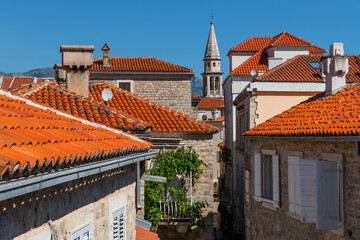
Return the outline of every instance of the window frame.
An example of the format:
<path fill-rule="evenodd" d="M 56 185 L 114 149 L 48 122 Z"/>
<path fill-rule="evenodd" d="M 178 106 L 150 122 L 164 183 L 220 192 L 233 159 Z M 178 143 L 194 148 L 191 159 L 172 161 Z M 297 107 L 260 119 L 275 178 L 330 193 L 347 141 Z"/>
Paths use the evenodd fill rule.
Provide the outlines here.
<path fill-rule="evenodd" d="M 130 85 L 130 92 L 133 92 L 134 91 L 133 80 L 129 80 L 125 79 L 123 80 L 116 80 L 116 86 L 120 88 L 119 85 L 119 83 L 129 83 Z M 125 88 L 124 90 L 126 90 Z"/>
<path fill-rule="evenodd" d="M 81 236 L 78 237 L 79 234 L 83 235 L 84 232 L 89 232 L 89 240 L 92 240 L 92 221 L 89 221 L 79 226 L 72 230 L 71 229 L 70 235 L 70 239 L 73 240 L 78 240 L 76 239 L 82 240 Z"/>

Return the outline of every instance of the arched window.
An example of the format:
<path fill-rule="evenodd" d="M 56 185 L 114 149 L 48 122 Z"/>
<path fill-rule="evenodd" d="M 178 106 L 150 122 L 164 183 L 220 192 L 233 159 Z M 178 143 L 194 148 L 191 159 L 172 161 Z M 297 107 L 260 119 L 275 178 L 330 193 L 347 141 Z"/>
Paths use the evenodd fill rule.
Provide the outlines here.
<path fill-rule="evenodd" d="M 214 90 L 214 77 L 211 77 L 210 80 L 210 90 Z"/>

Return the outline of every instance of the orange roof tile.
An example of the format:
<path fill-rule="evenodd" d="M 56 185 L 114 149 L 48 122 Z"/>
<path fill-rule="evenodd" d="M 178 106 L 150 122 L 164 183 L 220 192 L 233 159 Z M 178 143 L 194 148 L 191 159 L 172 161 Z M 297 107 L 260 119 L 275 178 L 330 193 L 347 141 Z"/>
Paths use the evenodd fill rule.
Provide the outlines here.
<path fill-rule="evenodd" d="M 273 39 L 263 48 L 266 49 L 267 49 L 271 47 L 272 46 L 308 46 L 310 47 L 314 45 L 311 43 L 299 37 L 297 37 L 285 31 L 273 37 Z M 326 50 L 315 46 L 312 50 L 324 52 L 326 52 Z"/>
<path fill-rule="evenodd" d="M 47 105 L 48 106 L 72 115 L 78 117 L 86 119 L 92 122 L 100 123 L 113 128 L 135 132 L 142 132 L 151 127 L 151 124 L 140 119 L 136 118 L 114 108 L 112 109 L 103 103 L 89 99 L 72 92 L 56 83 L 45 82 L 29 89 L 18 91 L 12 91 L 13 94 L 17 94 L 27 98 L 34 102 Z"/>
<path fill-rule="evenodd" d="M 190 96 L 193 98 L 201 98 L 201 96 L 193 94 Z"/>
<path fill-rule="evenodd" d="M 220 108 L 224 108 L 224 100 L 219 98 L 202 98 L 199 104 L 198 105 L 198 109 L 207 109 Z"/>
<path fill-rule="evenodd" d="M 318 69 L 314 69 L 309 63 L 315 61 L 321 61 L 322 56 L 299 55 L 272 69 L 267 73 L 255 78 L 255 81 L 278 82 L 325 82 L 320 75 Z M 349 83 L 360 83 L 360 55 L 346 55 L 349 59 L 349 71 L 346 76 L 346 81 Z"/>
<path fill-rule="evenodd" d="M 251 129 L 242 135 L 247 136 L 352 136 L 360 136 L 360 85 L 352 87 L 348 87 L 331 96 L 318 99 L 313 98 L 295 106 L 288 110 Z"/>
<path fill-rule="evenodd" d="M 12 90 L 20 88 L 26 86 L 30 86 L 30 84 L 34 84 L 41 83 L 46 80 L 52 82 L 54 82 L 54 78 L 44 78 L 26 77 L 2 77 L 3 81 L 2 86 L 1 84 L 1 89 L 8 91 L 8 90 Z"/>
<path fill-rule="evenodd" d="M 160 239 L 156 233 L 146 230 L 143 228 L 137 226 L 135 227 L 136 233 L 136 240 L 160 240 Z"/>
<path fill-rule="evenodd" d="M 135 152 L 141 152 L 148 151 L 151 144 L 136 137 L 129 134 L 123 134 L 119 131 L 104 127 L 98 127 L 85 120 L 80 121 L 73 117 L 67 117 L 40 105 L 32 103 L 28 100 L 16 97 L 4 91 L 0 91 L 0 174 L 2 180 L 44 171 L 78 165 L 101 160 Z"/>
<path fill-rule="evenodd" d="M 219 142 L 218 147 L 225 147 L 225 141 L 224 141 L 220 143 Z"/>
<path fill-rule="evenodd" d="M 225 120 L 225 116 L 220 116 L 222 117 L 219 117 L 215 120 L 218 121 L 224 121 Z"/>
<path fill-rule="evenodd" d="M 273 38 L 271 37 L 251 37 L 247 39 L 234 47 L 229 50 L 231 51 L 258 51 L 262 50 L 267 43 Z"/>
<path fill-rule="evenodd" d="M 113 72 L 111 71 L 120 72 L 186 72 L 191 73 L 195 70 L 188 68 L 184 67 L 164 61 L 151 57 L 109 57 L 110 67 L 103 67 L 103 60 L 101 56 L 100 58 L 94 59 L 93 65 L 91 69 L 92 72 Z"/>
<path fill-rule="evenodd" d="M 258 52 L 244 62 L 233 70 L 230 74 L 233 75 L 251 75 L 252 70 L 268 72 L 268 59 L 266 54 L 265 51 L 258 51 Z"/>
<path fill-rule="evenodd" d="M 130 92 L 111 85 L 107 83 L 102 83 L 92 82 L 90 85 L 90 91 L 91 97 L 97 101 L 102 102 L 101 93 L 104 88 L 110 88 L 113 93 L 113 98 L 108 103 L 111 108 L 117 109 L 142 120 L 151 123 L 153 127 L 152 131 L 157 132 L 173 132 L 196 133 L 213 133 L 217 131 L 217 128 L 204 122 L 178 111 L 169 108 Z"/>

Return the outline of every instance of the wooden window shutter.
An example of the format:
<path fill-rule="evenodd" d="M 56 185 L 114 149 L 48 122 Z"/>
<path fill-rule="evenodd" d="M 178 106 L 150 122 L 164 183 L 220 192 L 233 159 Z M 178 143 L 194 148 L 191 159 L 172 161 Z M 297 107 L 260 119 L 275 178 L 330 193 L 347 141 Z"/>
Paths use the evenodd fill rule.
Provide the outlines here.
<path fill-rule="evenodd" d="M 279 203 L 280 201 L 280 178 L 279 159 L 279 155 L 272 155 L 272 175 L 273 185 L 272 187 L 273 197 L 272 201 L 273 200 Z"/>
<path fill-rule="evenodd" d="M 254 153 L 254 195 L 258 197 L 262 197 L 262 181 L 261 166 L 262 154 L 260 153 Z"/>
<path fill-rule="evenodd" d="M 289 203 L 289 211 L 294 213 L 296 212 L 295 193 L 295 160 L 300 157 L 288 156 L 288 185 Z"/>
<path fill-rule="evenodd" d="M 301 197 L 301 220 L 304 222 L 315 223 L 317 218 L 316 201 L 316 165 L 317 159 L 300 159 L 300 165 L 301 193 L 300 191 Z"/>
<path fill-rule="evenodd" d="M 338 166 L 336 161 L 317 161 L 316 167 L 317 171 L 317 228 L 321 230 L 334 230 L 339 228 L 339 193 Z"/>

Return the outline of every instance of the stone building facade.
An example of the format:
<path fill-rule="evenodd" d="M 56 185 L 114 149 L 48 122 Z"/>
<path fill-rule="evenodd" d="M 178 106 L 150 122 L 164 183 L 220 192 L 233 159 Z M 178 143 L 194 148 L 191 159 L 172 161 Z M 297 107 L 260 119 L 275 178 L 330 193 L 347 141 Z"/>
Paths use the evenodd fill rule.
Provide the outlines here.
<path fill-rule="evenodd" d="M 248 156 L 244 162 L 244 166 L 245 172 L 248 172 L 248 178 L 243 180 L 249 184 L 244 184 L 244 190 L 247 195 L 244 202 L 246 229 L 246 233 L 247 239 L 337 239 L 360 239 L 360 231 L 359 227 L 360 221 L 359 207 L 360 192 L 359 188 L 360 178 L 360 159 L 357 150 L 358 143 L 354 141 L 323 141 L 264 139 L 251 139 L 248 150 L 247 148 Z M 305 159 L 316 159 L 332 161 L 338 161 L 342 166 L 342 185 L 340 185 L 340 221 L 338 230 L 318 230 L 315 223 L 307 223 L 302 221 L 300 216 L 289 211 L 288 160 L 288 156 L 298 156 Z M 280 174 L 280 201 L 278 205 L 264 201 L 254 200 L 254 152 L 261 152 L 265 150 L 272 150 L 279 156 Z"/>
<path fill-rule="evenodd" d="M 110 229 L 110 213 L 115 210 L 113 206 L 117 203 L 125 204 L 126 208 L 126 239 L 135 239 L 136 194 L 135 184 L 136 186 L 136 170 L 135 165 L 130 165 L 116 170 L 94 175 L 59 185 L 54 188 L 48 188 L 11 199 L 0 202 L 0 205 L 3 210 L 0 215 L 0 223 L 1 239 L 15 239 L 19 240 L 26 239 L 53 239 L 55 228 L 58 239 L 71 239 L 71 232 L 79 227 L 90 224 L 92 239 L 109 239 Z"/>

